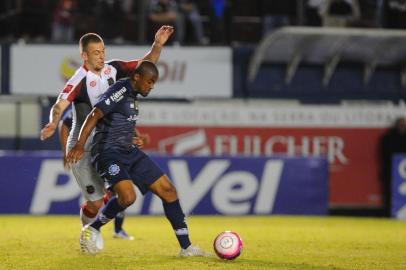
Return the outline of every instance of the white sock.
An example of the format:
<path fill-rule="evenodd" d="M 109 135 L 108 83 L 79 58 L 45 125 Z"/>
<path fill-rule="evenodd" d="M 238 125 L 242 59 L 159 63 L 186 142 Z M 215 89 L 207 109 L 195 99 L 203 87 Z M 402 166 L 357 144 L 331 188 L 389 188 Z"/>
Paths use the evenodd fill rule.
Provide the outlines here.
<path fill-rule="evenodd" d="M 80 216 L 82 227 L 93 222 L 96 218 L 96 217 L 91 218 L 91 217 L 86 216 L 83 212 L 83 210 L 84 209 L 80 208 Z"/>

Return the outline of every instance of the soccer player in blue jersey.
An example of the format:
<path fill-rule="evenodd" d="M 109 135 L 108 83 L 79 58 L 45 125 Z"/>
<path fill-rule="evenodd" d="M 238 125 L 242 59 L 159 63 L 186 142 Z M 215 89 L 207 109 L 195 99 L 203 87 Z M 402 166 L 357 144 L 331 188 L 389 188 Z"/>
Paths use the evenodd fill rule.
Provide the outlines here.
<path fill-rule="evenodd" d="M 191 245 L 184 214 L 181 208 L 176 189 L 165 174 L 161 170 L 146 154 L 132 143 L 138 112 L 137 94 L 145 97 L 149 94 L 158 78 L 158 70 L 152 62 L 142 61 L 130 75 L 130 77 L 118 81 L 108 89 L 88 115 L 82 126 L 78 140 L 76 144 L 67 155 L 68 162 L 74 163 L 81 159 L 84 152 L 85 143 L 95 126 L 96 128 L 91 151 L 93 165 L 99 174 L 104 178 L 108 185 L 117 195 L 108 202 L 94 222 L 83 227 L 81 239 L 89 253 L 95 254 L 101 250 L 102 242 L 100 228 L 111 220 L 118 213 L 134 203 L 136 196 L 133 186 L 133 182 L 143 194 L 150 190 L 162 200 L 165 214 L 173 228 L 181 248 L 179 255 L 183 257 L 194 256 L 208 256 L 209 254 L 195 246 Z"/>
<path fill-rule="evenodd" d="M 69 151 L 76 142 L 80 129 L 85 118 L 99 98 L 113 83 L 122 78 L 128 77 L 129 73 L 137 66 L 140 61 L 147 60 L 156 63 L 160 56 L 161 50 L 174 31 L 173 27 L 164 25 L 155 33 L 155 38 L 150 50 L 140 59 L 134 59 L 129 61 L 117 60 L 105 61 L 105 48 L 104 43 L 101 37 L 95 33 L 87 33 L 80 38 L 79 45 L 79 49 L 83 64 L 68 81 L 60 93 L 57 100 L 50 110 L 49 121 L 41 131 L 41 140 L 45 140 L 53 135 L 63 113 L 70 104 L 72 104 L 73 116 L 72 130 L 69 135 L 66 147 Z M 81 190 L 82 194 L 86 201 L 81 207 L 80 212 L 80 217 L 82 225 L 84 225 L 92 222 L 103 205 L 104 188 L 104 184 L 102 179 L 91 165 L 90 148 L 90 138 L 85 146 L 85 154 L 81 161 L 69 167 L 70 168 Z"/>

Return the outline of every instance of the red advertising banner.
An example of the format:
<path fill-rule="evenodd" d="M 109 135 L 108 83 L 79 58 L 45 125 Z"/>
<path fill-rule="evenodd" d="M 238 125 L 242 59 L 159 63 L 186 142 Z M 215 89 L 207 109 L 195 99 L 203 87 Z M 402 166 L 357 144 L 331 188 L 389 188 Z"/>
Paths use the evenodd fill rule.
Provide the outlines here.
<path fill-rule="evenodd" d="M 275 128 L 267 127 L 202 127 L 189 125 L 179 126 L 146 125 L 140 128 L 140 132 L 149 134 L 152 142 L 144 149 L 162 154 L 187 155 L 235 155 L 258 156 L 262 155 L 269 156 L 274 155 L 301 156 L 326 156 L 330 162 L 329 201 L 330 207 L 341 206 L 377 207 L 381 204 L 379 173 L 379 164 L 378 145 L 379 139 L 385 129 L 381 127 L 364 128 L 348 127 L 333 128 L 311 127 L 279 127 Z"/>

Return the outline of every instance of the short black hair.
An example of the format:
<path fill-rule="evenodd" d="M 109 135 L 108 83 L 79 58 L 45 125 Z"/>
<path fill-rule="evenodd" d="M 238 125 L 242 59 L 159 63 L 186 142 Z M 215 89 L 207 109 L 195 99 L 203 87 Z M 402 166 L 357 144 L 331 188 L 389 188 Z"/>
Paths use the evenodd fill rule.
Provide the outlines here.
<path fill-rule="evenodd" d="M 82 36 L 79 41 L 79 45 L 80 53 L 81 53 L 84 51 L 86 51 L 89 43 L 104 43 L 103 40 L 98 34 L 94 33 L 87 33 Z"/>
<path fill-rule="evenodd" d="M 158 78 L 159 77 L 159 73 L 158 69 L 154 63 L 150 61 L 144 60 L 146 61 L 142 61 L 133 71 L 131 75 L 139 74 L 140 76 L 144 75 L 148 73 Z"/>

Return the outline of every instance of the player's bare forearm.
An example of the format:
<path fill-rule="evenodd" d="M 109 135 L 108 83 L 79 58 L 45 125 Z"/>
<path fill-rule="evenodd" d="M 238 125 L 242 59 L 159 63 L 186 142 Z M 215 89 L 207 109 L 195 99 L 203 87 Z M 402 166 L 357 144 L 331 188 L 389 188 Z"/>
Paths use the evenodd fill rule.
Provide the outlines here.
<path fill-rule="evenodd" d="M 155 35 L 155 39 L 150 50 L 142 59 L 143 60 L 147 60 L 152 62 L 156 64 L 160 56 L 162 49 L 162 48 L 165 44 L 174 31 L 173 27 L 168 25 L 164 25 L 157 31 Z"/>
<path fill-rule="evenodd" d="M 51 109 L 49 119 L 49 123 L 55 123 L 56 126 L 58 122 L 59 122 L 61 118 L 63 113 L 70 104 L 70 102 L 66 100 L 58 99 Z"/>
<path fill-rule="evenodd" d="M 49 118 L 49 122 L 54 123 L 59 121 L 61 117 L 61 110 L 59 106 L 56 106 L 54 105 L 51 110 Z"/>
<path fill-rule="evenodd" d="M 41 132 L 40 136 L 41 140 L 45 140 L 52 136 L 54 133 L 60 120 L 63 113 L 66 109 L 69 106 L 70 102 L 66 100 L 58 99 L 57 101 L 52 107 L 50 112 L 49 121 L 41 131 Z"/>
<path fill-rule="evenodd" d="M 163 45 L 160 45 L 154 42 L 152 46 L 150 51 L 144 56 L 143 60 L 147 60 L 153 62 L 155 64 L 156 64 L 160 56 L 162 48 Z"/>
<path fill-rule="evenodd" d="M 96 108 L 93 108 L 93 109 L 88 115 L 86 119 L 81 128 L 78 140 L 74 147 L 69 151 L 66 157 L 66 161 L 69 163 L 75 163 L 82 158 L 84 151 L 84 146 L 91 132 L 96 125 L 99 119 L 103 118 L 103 113 L 100 109 Z"/>
<path fill-rule="evenodd" d="M 90 134 L 96 125 L 99 120 L 103 117 L 103 112 L 99 109 L 95 107 L 88 115 L 86 119 L 81 128 L 78 140 L 77 145 L 84 146 Z"/>

